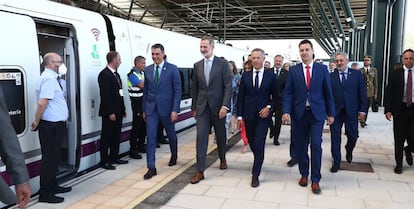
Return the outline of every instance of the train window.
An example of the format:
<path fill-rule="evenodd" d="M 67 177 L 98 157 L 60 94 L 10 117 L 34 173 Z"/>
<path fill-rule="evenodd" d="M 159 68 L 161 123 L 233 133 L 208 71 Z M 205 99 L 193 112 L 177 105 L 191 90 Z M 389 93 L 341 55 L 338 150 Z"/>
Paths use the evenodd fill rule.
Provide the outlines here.
<path fill-rule="evenodd" d="M 11 67 L 7 68 L 0 68 L 0 85 L 3 91 L 3 93 L 6 99 L 6 102 L 12 124 L 17 134 L 21 134 L 25 129 L 26 122 L 25 121 L 26 116 L 25 107 L 24 75 L 21 69 Z"/>
<path fill-rule="evenodd" d="M 182 90 L 182 100 L 187 99 L 191 98 L 190 97 L 191 78 L 191 76 L 192 68 L 179 68 L 181 80 Z"/>

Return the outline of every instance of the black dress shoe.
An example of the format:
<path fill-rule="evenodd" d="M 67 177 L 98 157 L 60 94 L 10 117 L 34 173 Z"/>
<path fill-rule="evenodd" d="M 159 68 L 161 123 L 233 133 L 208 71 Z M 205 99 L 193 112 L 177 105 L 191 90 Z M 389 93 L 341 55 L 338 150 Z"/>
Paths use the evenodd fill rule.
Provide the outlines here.
<path fill-rule="evenodd" d="M 394 169 L 394 173 L 399 174 L 403 173 L 402 172 L 402 168 L 400 167 L 395 167 Z"/>
<path fill-rule="evenodd" d="M 60 203 L 64 201 L 64 198 L 56 196 L 52 194 L 40 194 L 39 197 L 39 202 L 50 203 Z"/>
<path fill-rule="evenodd" d="M 409 151 L 408 147 L 407 145 L 404 149 L 406 157 L 406 161 L 408 165 L 412 166 L 413 164 L 413 157 L 410 150 Z"/>
<path fill-rule="evenodd" d="M 110 163 L 106 163 L 102 165 L 101 166 L 101 167 L 107 170 L 115 170 L 116 169 L 115 166 L 114 166 Z"/>
<path fill-rule="evenodd" d="M 138 153 L 134 153 L 136 154 L 130 154 L 129 157 L 133 159 L 142 159 L 142 155 Z"/>
<path fill-rule="evenodd" d="M 281 143 L 277 140 L 279 139 L 274 139 L 274 145 L 279 146 L 280 144 Z"/>
<path fill-rule="evenodd" d="M 128 164 L 128 161 L 127 160 L 115 159 L 117 160 L 113 160 L 112 163 L 117 164 Z"/>
<path fill-rule="evenodd" d="M 154 169 L 148 169 L 147 173 L 144 175 L 144 179 L 146 180 L 151 178 L 156 175 L 157 175 L 157 171 L 155 167 Z"/>
<path fill-rule="evenodd" d="M 334 173 L 338 172 L 339 168 L 339 165 L 332 165 L 331 169 L 330 167 L 330 172 L 333 173 Z"/>
<path fill-rule="evenodd" d="M 72 189 L 72 187 L 64 187 L 58 186 L 54 188 L 53 193 L 53 194 L 62 193 L 66 193 L 71 191 Z"/>
<path fill-rule="evenodd" d="M 292 167 L 298 163 L 298 161 L 294 158 L 293 158 L 287 162 L 288 167 Z"/>
<path fill-rule="evenodd" d="M 346 151 L 346 161 L 349 163 L 351 163 L 353 158 L 352 153 L 351 151 Z"/>
<path fill-rule="evenodd" d="M 167 139 L 163 137 L 163 138 L 158 140 L 158 143 L 161 144 L 169 144 L 169 141 Z"/>
<path fill-rule="evenodd" d="M 138 148 L 138 152 L 141 153 L 146 153 L 146 150 L 145 145 L 144 147 Z"/>
<path fill-rule="evenodd" d="M 161 147 L 159 143 L 157 143 L 156 146 L 156 148 L 160 148 Z"/>
<path fill-rule="evenodd" d="M 270 130 L 269 137 L 272 138 L 274 137 L 274 132 L 275 132 L 273 127 L 271 127 Z"/>
<path fill-rule="evenodd" d="M 169 160 L 168 166 L 173 166 L 177 164 L 177 157 L 175 156 L 176 157 L 172 156 L 171 155 L 170 162 Z"/>
<path fill-rule="evenodd" d="M 259 176 L 252 176 L 251 186 L 254 187 L 254 188 L 259 186 L 260 184 L 258 177 Z"/>

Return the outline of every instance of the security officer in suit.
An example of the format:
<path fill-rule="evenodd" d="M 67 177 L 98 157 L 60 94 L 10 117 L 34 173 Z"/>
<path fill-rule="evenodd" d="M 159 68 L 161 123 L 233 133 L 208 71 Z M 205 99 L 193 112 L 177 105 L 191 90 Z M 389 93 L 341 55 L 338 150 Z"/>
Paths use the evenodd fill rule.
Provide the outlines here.
<path fill-rule="evenodd" d="M 29 179 L 29 175 L 26 168 L 24 155 L 22 153 L 19 142 L 13 127 L 11 123 L 2 89 L 0 87 L 0 154 L 1 160 L 5 163 L 7 172 L 11 178 L 12 182 L 15 186 L 15 187 L 16 195 L 9 189 L 9 187 L 4 180 L 0 177 L 0 201 L 6 204 L 12 204 L 16 203 L 16 196 L 17 195 L 18 208 L 22 208 L 30 201 L 31 191 L 30 187 L 28 183 Z"/>
<path fill-rule="evenodd" d="M 144 78 L 145 58 L 141 56 L 137 56 L 134 60 L 134 66 L 128 74 L 127 73 L 128 78 L 127 83 L 128 87 L 128 91 L 131 102 L 131 107 L 133 112 L 132 119 L 133 117 L 130 139 L 130 145 L 129 156 L 134 159 L 142 159 L 141 153 L 145 152 L 145 144 L 146 130 L 145 122 L 143 118 L 143 114 L 142 107 L 143 98 Z"/>
<path fill-rule="evenodd" d="M 102 118 L 102 128 L 100 145 L 101 167 L 108 170 L 115 170 L 116 168 L 111 164 L 125 164 L 129 162 L 119 158 L 119 151 L 120 139 L 122 124 L 122 120 L 126 115 L 124 102 L 123 98 L 122 83 L 120 76 L 117 71 L 117 69 L 121 63 L 121 58 L 118 52 L 111 51 L 108 52 L 106 57 L 107 61 L 107 66 L 99 73 L 98 80 L 100 90 L 101 104 L 100 102 L 99 114 Z"/>
<path fill-rule="evenodd" d="M 366 84 L 367 100 L 367 110 L 365 118 L 366 119 L 360 120 L 360 123 L 361 127 L 365 127 L 367 125 L 366 122 L 367 120 L 369 107 L 372 105 L 373 101 L 377 99 L 378 85 L 378 73 L 376 68 L 371 66 L 372 61 L 372 57 L 369 55 L 365 55 L 364 58 L 364 67 L 360 69 L 364 75 L 365 80 Z"/>
<path fill-rule="evenodd" d="M 393 117 L 394 147 L 396 166 L 393 171 L 397 174 L 401 174 L 403 170 L 402 171 L 403 148 L 406 139 L 408 145 L 405 149 L 407 163 L 411 166 L 413 162 L 412 152 L 414 151 L 414 103 L 413 105 L 414 97 L 414 52 L 412 49 L 408 49 L 403 52 L 402 58 L 403 66 L 391 71 L 391 72 L 385 94 L 384 105 L 385 109 L 384 112 L 387 120 L 391 121 Z"/>

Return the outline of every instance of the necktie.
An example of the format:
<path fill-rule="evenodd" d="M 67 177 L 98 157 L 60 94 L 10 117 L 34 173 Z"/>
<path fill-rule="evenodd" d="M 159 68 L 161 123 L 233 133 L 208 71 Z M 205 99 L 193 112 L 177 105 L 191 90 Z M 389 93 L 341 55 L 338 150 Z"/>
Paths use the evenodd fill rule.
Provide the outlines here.
<path fill-rule="evenodd" d="M 407 81 L 406 90 L 406 102 L 408 107 L 411 106 L 412 102 L 412 71 L 410 68 L 408 71 Z"/>
<path fill-rule="evenodd" d="M 114 75 L 116 77 L 119 89 L 123 88 L 122 87 L 121 80 L 119 75 L 115 70 Z"/>
<path fill-rule="evenodd" d="M 341 83 L 344 85 L 346 81 L 345 73 L 343 72 L 341 72 Z"/>
<path fill-rule="evenodd" d="M 279 74 L 279 69 L 277 69 L 276 72 L 276 78 L 278 78 Z"/>
<path fill-rule="evenodd" d="M 255 84 L 254 85 L 255 89 L 259 89 L 259 72 L 261 71 L 255 71 L 256 75 L 255 76 Z"/>
<path fill-rule="evenodd" d="M 210 60 L 209 59 L 205 59 L 204 72 L 205 77 L 207 86 L 209 83 L 209 77 L 211 69 L 210 62 Z"/>
<path fill-rule="evenodd" d="M 60 82 L 60 78 L 61 80 L 60 76 L 57 76 L 57 81 L 61 89 L 63 90 L 63 88 Z"/>
<path fill-rule="evenodd" d="M 156 65 L 156 68 L 154 78 L 154 82 L 157 86 L 159 79 L 159 65 Z"/>
<path fill-rule="evenodd" d="M 310 71 L 310 66 L 308 65 L 305 66 L 306 70 L 306 84 L 308 91 L 310 88 L 310 82 L 311 78 Z"/>

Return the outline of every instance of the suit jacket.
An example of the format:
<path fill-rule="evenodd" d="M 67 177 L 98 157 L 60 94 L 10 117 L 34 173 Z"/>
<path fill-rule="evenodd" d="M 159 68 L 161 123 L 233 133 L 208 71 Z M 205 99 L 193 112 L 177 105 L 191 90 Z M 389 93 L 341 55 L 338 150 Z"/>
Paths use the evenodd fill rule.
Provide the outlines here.
<path fill-rule="evenodd" d="M 114 74 L 107 66 L 99 73 L 98 80 L 100 91 L 100 95 L 101 101 L 99 111 L 99 116 L 107 117 L 112 114 L 121 115 L 125 114 L 125 107 L 123 98 L 120 94 L 120 90 L 119 86 L 118 81 Z M 121 91 L 122 89 L 122 82 L 120 78 L 121 84 Z"/>
<path fill-rule="evenodd" d="M 11 178 L 13 184 L 21 184 L 29 181 L 29 177 L 25 163 L 25 159 L 22 153 L 19 142 L 13 127 L 11 123 L 3 92 L 0 87 L 0 153 L 1 159 L 6 166 L 7 173 Z M 7 184 L 4 179 L 0 178 L 0 201 L 1 201 L 7 204 L 12 204 L 16 203 L 17 199 L 13 192 L 12 192 Z"/>
<path fill-rule="evenodd" d="M 180 73 L 176 65 L 164 61 L 164 64 L 161 70 L 162 71 L 159 78 L 157 86 L 154 81 L 155 72 L 154 71 L 154 64 L 149 65 L 144 69 L 145 73 L 145 81 L 143 99 L 143 110 L 147 115 L 151 115 L 154 111 L 158 110 L 158 114 L 163 117 L 168 116 L 173 112 L 180 113 L 180 103 L 182 91 L 181 86 L 181 80 Z"/>
<path fill-rule="evenodd" d="M 364 76 L 366 84 L 367 97 L 375 97 L 373 96 L 377 95 L 378 89 L 378 73 L 376 68 L 371 66 L 367 74 L 364 67 L 360 69 L 362 72 Z"/>
<path fill-rule="evenodd" d="M 253 82 L 253 70 L 244 73 L 241 79 L 239 90 L 238 98 L 237 115 L 242 117 L 247 120 L 251 120 L 256 118 L 260 110 L 268 105 L 270 105 L 272 109 L 276 107 L 278 95 L 277 82 L 275 75 L 267 70 L 264 70 L 262 81 L 259 89 L 255 89 Z"/>
<path fill-rule="evenodd" d="M 308 92 L 303 71 L 302 63 L 299 64 L 290 68 L 286 83 L 285 91 L 283 97 L 283 112 L 292 115 L 295 120 L 300 120 L 305 112 L 306 100 L 308 99 L 314 117 L 318 120 L 324 120 L 326 116 L 335 116 L 335 109 L 329 73 L 326 66 L 319 63 L 314 62 L 312 68 L 311 83 L 309 92 Z"/>
<path fill-rule="evenodd" d="M 359 112 L 367 112 L 367 101 L 366 88 L 364 78 L 361 71 L 348 68 L 348 72 L 346 80 L 344 85 L 341 83 L 339 71 L 337 69 L 332 73 L 330 75 L 332 88 L 335 104 L 335 108 L 336 116 L 344 108 L 348 118 L 349 117 L 357 117 Z"/>
<path fill-rule="evenodd" d="M 214 56 L 210 74 L 208 86 L 204 75 L 204 59 L 199 61 L 194 64 L 194 68 L 192 74 L 192 84 L 191 91 L 192 101 L 192 105 L 191 109 L 197 112 L 197 115 L 201 114 L 206 108 L 208 104 L 212 114 L 218 115 L 221 107 L 224 106 L 229 109 L 231 108 L 232 88 L 232 76 L 231 71 L 229 65 L 227 61 L 221 58 Z"/>
<path fill-rule="evenodd" d="M 385 92 L 384 103 L 384 113 L 391 112 L 393 116 L 394 117 L 398 117 L 400 113 L 402 104 L 403 103 L 404 89 L 404 69 L 402 68 L 398 68 L 400 69 L 392 70 L 391 72 Z"/>

